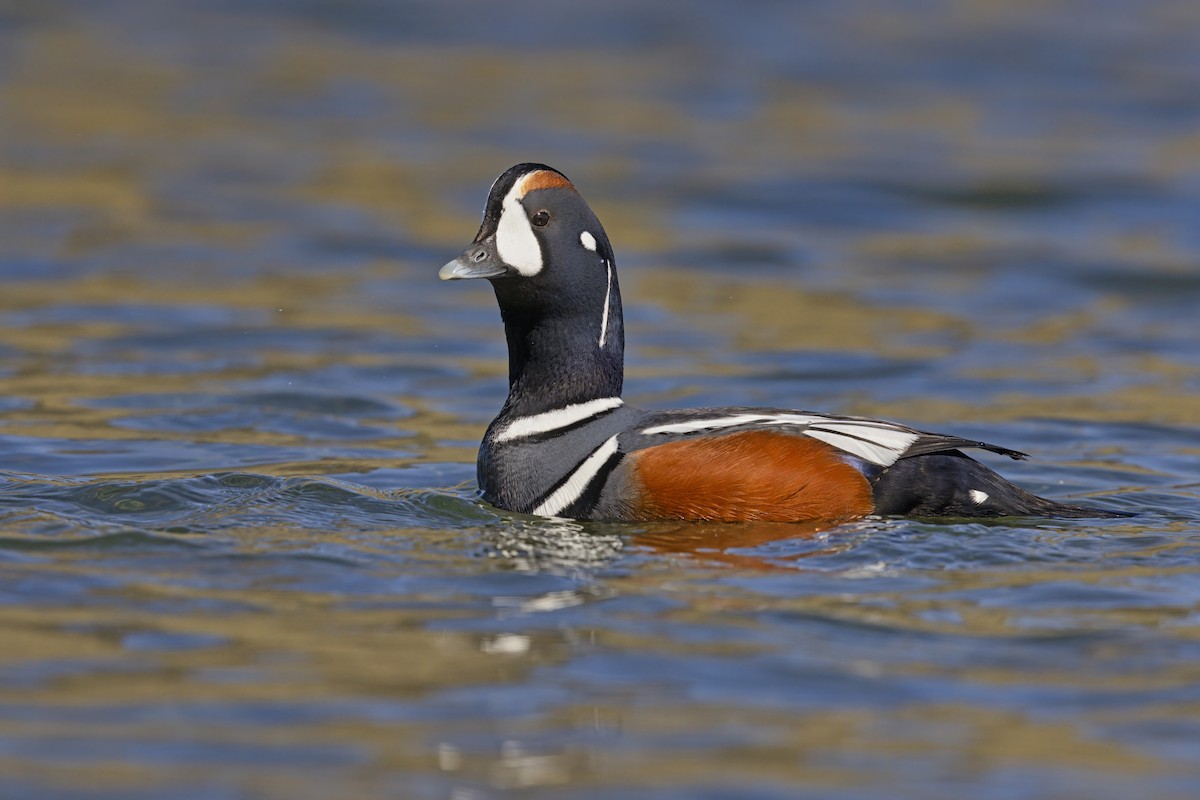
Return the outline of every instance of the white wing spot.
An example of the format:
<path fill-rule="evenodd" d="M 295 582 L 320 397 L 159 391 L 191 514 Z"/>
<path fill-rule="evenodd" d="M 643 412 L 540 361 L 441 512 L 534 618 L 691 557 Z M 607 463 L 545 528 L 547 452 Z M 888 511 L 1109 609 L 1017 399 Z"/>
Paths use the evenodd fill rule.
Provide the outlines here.
<path fill-rule="evenodd" d="M 597 251 L 597 243 L 593 235 L 587 231 L 583 231 L 580 235 L 580 241 L 583 246 L 590 251 L 595 252 Z"/>
<path fill-rule="evenodd" d="M 981 504 L 989 499 L 989 495 L 985 492 L 973 488 L 969 493 L 974 503 Z"/>

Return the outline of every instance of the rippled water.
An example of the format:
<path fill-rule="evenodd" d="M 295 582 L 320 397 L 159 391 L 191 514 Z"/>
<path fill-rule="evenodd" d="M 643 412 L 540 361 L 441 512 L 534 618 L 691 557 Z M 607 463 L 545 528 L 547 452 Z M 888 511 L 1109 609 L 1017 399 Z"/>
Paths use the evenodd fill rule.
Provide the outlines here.
<path fill-rule="evenodd" d="M 1188 2 L 686 4 L 284 3 L 80 2 L 9 3 L 0 13 L 0 789 L 2 797 L 820 798 L 1192 798 L 1200 776 L 1200 117 L 1200 7 Z M 762 404 L 877 415 L 1011 445 L 1036 458 L 997 466 L 1038 493 L 1136 512 L 1129 520 L 941 524 L 877 519 L 822 532 L 797 526 L 578 525 L 500 513 L 474 498 L 474 447 L 505 392 L 504 342 L 488 287 L 438 284 L 435 270 L 471 239 L 490 180 L 518 160 L 545 161 L 569 173 L 604 219 L 621 264 L 630 345 L 627 398 L 641 405 Z"/>

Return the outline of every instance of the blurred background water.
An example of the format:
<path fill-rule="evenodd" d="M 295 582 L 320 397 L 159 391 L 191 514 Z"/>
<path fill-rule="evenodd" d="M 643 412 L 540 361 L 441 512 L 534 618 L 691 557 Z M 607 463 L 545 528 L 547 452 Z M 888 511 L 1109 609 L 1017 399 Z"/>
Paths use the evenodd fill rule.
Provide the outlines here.
<path fill-rule="evenodd" d="M 1189 0 L 1020 2 L 558 3 L 48 0 L 0 5 L 0 797 L 57 798 L 962 798 L 1193 798 L 1200 771 L 1200 9 Z M 945 524 L 879 519 L 824 532 L 796 526 L 578 525 L 500 513 L 474 499 L 474 447 L 505 394 L 505 349 L 488 287 L 438 284 L 435 270 L 470 241 L 493 177 L 522 160 L 545 161 L 569 174 L 597 210 L 616 246 L 628 313 L 628 400 L 643 405 L 759 404 L 882 416 L 1007 444 L 1036 458 L 998 466 L 1036 492 L 1137 512 L 1130 520 Z"/>

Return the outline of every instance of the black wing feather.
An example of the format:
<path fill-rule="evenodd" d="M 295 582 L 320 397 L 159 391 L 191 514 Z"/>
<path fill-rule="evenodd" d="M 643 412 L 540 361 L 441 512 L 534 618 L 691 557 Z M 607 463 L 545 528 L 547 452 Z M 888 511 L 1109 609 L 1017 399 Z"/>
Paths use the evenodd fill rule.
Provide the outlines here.
<path fill-rule="evenodd" d="M 1028 455 L 1020 451 L 985 442 L 947 435 L 919 432 L 920 438 L 915 442 L 902 454 L 901 458 L 906 458 L 950 451 L 962 448 L 981 449 L 1009 457 L 1015 460 L 1028 459 Z"/>

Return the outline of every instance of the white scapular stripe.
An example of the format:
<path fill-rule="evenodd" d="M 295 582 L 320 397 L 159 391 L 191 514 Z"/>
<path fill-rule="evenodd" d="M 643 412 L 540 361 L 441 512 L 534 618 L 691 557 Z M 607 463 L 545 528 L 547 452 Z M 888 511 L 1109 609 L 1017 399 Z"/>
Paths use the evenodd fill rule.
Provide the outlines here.
<path fill-rule="evenodd" d="M 605 263 L 607 267 L 607 286 L 602 321 L 601 331 L 598 344 L 600 348 L 604 347 L 606 342 L 608 323 L 610 314 L 611 296 L 613 273 L 611 262 L 606 259 Z"/>
<path fill-rule="evenodd" d="M 517 419 L 510 423 L 493 437 L 495 442 L 503 442 L 546 433 L 575 424 L 624 404 L 620 397 L 611 397 L 574 404 L 550 411 Z"/>
<path fill-rule="evenodd" d="M 644 429 L 642 434 L 679 433 L 688 433 L 767 421 L 772 418 L 765 415 L 745 414 L 728 417 L 701 419 L 678 423 L 672 423 Z"/>
<path fill-rule="evenodd" d="M 890 466 L 919 438 L 918 434 L 888 426 L 851 421 L 834 420 L 811 425 L 805 430 L 806 434 L 882 466 Z"/>
<path fill-rule="evenodd" d="M 580 497 L 608 460 L 618 449 L 617 434 L 607 440 L 594 451 L 577 467 L 564 484 L 555 491 L 541 504 L 532 511 L 535 515 L 554 517 Z"/>
<path fill-rule="evenodd" d="M 981 504 L 989 499 L 989 495 L 985 492 L 973 488 L 969 493 L 972 500 L 977 504 Z"/>
<path fill-rule="evenodd" d="M 801 426 L 801 433 L 825 442 L 853 455 L 858 456 L 881 466 L 890 466 L 919 438 L 918 434 L 891 426 L 887 423 L 833 418 L 824 416 L 799 414 L 766 415 L 762 414 L 740 414 L 727 417 L 702 419 L 656 426 L 642 430 L 643 434 L 688 433 L 754 424 L 768 426 Z"/>
<path fill-rule="evenodd" d="M 543 268 L 541 248 L 523 207 L 520 202 L 525 181 L 518 181 L 508 193 L 502 202 L 501 213 L 496 232 L 496 244 L 497 252 L 503 262 L 513 268 L 523 277 L 531 277 L 539 273 Z"/>

